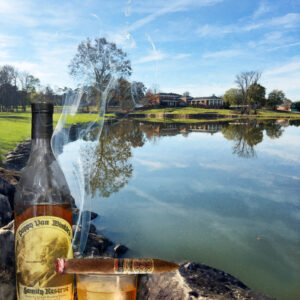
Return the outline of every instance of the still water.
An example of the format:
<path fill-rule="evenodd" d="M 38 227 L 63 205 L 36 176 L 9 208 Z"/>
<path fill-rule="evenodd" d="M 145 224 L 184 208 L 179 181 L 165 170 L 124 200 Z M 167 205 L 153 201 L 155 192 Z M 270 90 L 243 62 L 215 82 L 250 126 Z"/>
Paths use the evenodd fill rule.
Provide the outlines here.
<path fill-rule="evenodd" d="M 300 299 L 300 130 L 298 122 L 280 120 L 269 122 L 246 121 L 234 123 L 177 124 L 157 124 L 129 121 L 105 127 L 103 131 L 101 143 L 97 150 L 97 171 L 91 180 L 93 199 L 93 209 L 101 216 L 94 222 L 100 231 L 114 241 L 127 245 L 130 249 L 128 256 L 157 257 L 177 261 L 189 260 L 203 263 L 223 270 L 235 276 L 252 288 L 282 300 Z"/>

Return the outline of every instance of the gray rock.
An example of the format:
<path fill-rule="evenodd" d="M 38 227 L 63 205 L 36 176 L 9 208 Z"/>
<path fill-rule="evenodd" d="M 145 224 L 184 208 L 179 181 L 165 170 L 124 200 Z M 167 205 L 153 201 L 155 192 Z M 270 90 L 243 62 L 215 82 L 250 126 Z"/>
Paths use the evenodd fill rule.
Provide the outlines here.
<path fill-rule="evenodd" d="M 19 171 L 23 168 L 24 168 L 28 160 L 30 154 L 31 144 L 31 140 L 28 140 L 24 142 L 17 145 L 17 147 L 6 155 L 6 159 L 4 163 L 4 166 L 6 169 Z"/>
<path fill-rule="evenodd" d="M 87 250 L 85 251 L 88 251 L 88 249 L 92 249 L 92 247 L 96 248 L 99 252 L 100 255 L 102 255 L 106 252 L 107 248 L 113 243 L 110 240 L 103 236 L 90 233 L 88 236 L 86 248 Z"/>
<path fill-rule="evenodd" d="M 96 226 L 93 224 L 89 224 L 89 233 L 93 233 L 96 234 Z M 78 232 L 81 232 L 82 228 L 82 226 L 80 225 L 76 226 L 78 225 L 72 225 L 72 230 L 74 235 L 75 230 L 77 229 Z"/>
<path fill-rule="evenodd" d="M 165 274 L 142 275 L 139 279 L 137 300 L 159 300 L 163 299 L 182 300 L 202 299 L 209 300 L 227 300 L 231 299 L 240 300 L 271 300 L 273 299 L 260 293 L 252 291 L 243 283 L 229 274 L 202 264 L 194 263 L 182 263 L 178 271 Z"/>
<path fill-rule="evenodd" d="M 5 195 L 0 194 L 0 227 L 2 227 L 6 225 L 12 220 L 13 212 L 10 205 L 8 197 L 4 196 Z"/>
<path fill-rule="evenodd" d="M 6 282 L 2 281 L 1 274 L 0 272 L 0 299 L 11 300 L 15 300 L 17 299 L 15 282 L 13 281 Z"/>
<path fill-rule="evenodd" d="M 97 234 L 97 230 L 95 225 L 91 223 L 90 224 L 90 228 L 89 232 L 92 233 Z"/>
<path fill-rule="evenodd" d="M 0 194 L 7 196 L 9 200 L 11 208 L 13 209 L 14 207 L 13 198 L 14 200 L 15 187 L 19 181 L 21 176 L 20 172 L 10 171 L 3 168 L 0 168 Z"/>
<path fill-rule="evenodd" d="M 15 271 L 14 266 L 15 262 L 14 260 L 15 256 L 14 251 L 14 221 L 11 221 L 8 225 L 0 229 L 0 243 L 1 247 L 0 262 L 0 291 L 1 299 L 12 300 L 16 299 L 15 275 Z"/>
<path fill-rule="evenodd" d="M 7 266 L 4 268 L 11 270 L 14 266 L 14 221 L 11 221 L 10 223 L 0 229 L 0 241 L 1 249 L 0 262 L 0 266 Z"/>
<path fill-rule="evenodd" d="M 105 237 L 101 235 L 98 235 L 90 231 L 89 231 L 86 242 L 85 250 L 84 251 L 84 255 L 87 256 L 93 255 L 94 256 L 101 256 L 108 255 L 107 251 L 108 247 L 112 245 L 111 241 Z M 76 235 L 74 235 L 74 241 L 73 244 L 74 244 L 73 248 L 75 252 L 78 249 L 80 244 L 82 231 L 82 227 L 80 226 L 73 225 L 72 227 L 73 233 L 75 233 L 76 227 L 77 229 Z"/>
<path fill-rule="evenodd" d="M 87 211 L 83 211 L 81 214 L 81 218 L 85 218 L 89 220 L 92 220 L 99 216 L 98 215 L 98 214 L 94 212 Z M 73 224 L 77 224 L 78 218 L 79 218 L 80 210 L 79 208 L 75 207 L 73 207 L 72 212 L 72 218 Z"/>
<path fill-rule="evenodd" d="M 117 244 L 114 248 L 114 253 L 115 251 L 116 256 L 121 256 L 125 254 L 128 250 L 128 246 L 127 248 L 126 246 L 121 244 Z"/>

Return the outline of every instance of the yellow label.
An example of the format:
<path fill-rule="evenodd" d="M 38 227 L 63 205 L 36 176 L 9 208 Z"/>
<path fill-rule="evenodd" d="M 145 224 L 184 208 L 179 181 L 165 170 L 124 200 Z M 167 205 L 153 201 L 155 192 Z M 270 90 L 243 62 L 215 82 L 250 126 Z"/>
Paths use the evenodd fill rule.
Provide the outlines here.
<path fill-rule="evenodd" d="M 34 300 L 38 299 L 57 300 L 68 300 L 73 299 L 72 292 L 73 294 L 72 278 L 66 279 L 65 275 L 57 275 L 55 269 L 55 259 L 60 257 L 69 258 L 73 258 L 72 247 L 72 228 L 68 222 L 61 218 L 50 216 L 42 216 L 29 219 L 22 223 L 17 229 L 15 238 L 16 262 L 16 271 L 18 286 L 18 296 L 19 300 Z"/>
<path fill-rule="evenodd" d="M 41 299 L 54 300 L 68 300 L 73 299 L 73 288 L 72 284 L 57 287 L 41 288 L 30 287 L 24 286 L 21 283 L 19 286 L 19 299 L 26 300 L 37 300 Z"/>

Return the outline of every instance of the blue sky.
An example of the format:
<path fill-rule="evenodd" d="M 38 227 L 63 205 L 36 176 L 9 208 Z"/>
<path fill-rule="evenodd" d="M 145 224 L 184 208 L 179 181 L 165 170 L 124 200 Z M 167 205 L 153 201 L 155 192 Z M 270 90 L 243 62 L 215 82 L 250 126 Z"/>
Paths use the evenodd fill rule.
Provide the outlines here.
<path fill-rule="evenodd" d="M 188 90 L 192 96 L 222 95 L 228 89 L 235 86 L 235 75 L 241 72 L 253 70 L 262 72 L 261 82 L 267 89 L 267 94 L 273 89 L 282 89 L 287 97 L 294 101 L 300 100 L 300 0 L 275 0 L 271 1 L 241 0 L 175 0 L 171 1 L 153 0 L 149 1 L 135 0 L 98 0 L 74 1 L 54 0 L 50 1 L 32 0 L 0 0 L 0 65 L 12 64 L 21 70 L 25 70 L 40 78 L 43 85 L 60 86 L 76 86 L 68 72 L 68 64 L 76 52 L 77 45 L 87 37 L 105 37 L 110 41 L 114 41 L 127 52 L 131 60 L 133 69 L 132 80 L 143 81 L 147 87 L 155 87 L 162 91 L 183 93 Z"/>

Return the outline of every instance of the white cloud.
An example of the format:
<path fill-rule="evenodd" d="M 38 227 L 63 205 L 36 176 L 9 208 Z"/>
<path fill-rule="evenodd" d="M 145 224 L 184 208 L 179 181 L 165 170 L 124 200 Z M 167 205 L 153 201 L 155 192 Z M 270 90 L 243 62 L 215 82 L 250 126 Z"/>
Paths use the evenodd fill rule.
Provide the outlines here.
<path fill-rule="evenodd" d="M 176 55 L 175 54 L 174 59 L 178 59 L 178 60 L 186 58 L 191 56 L 191 54 L 189 53 L 181 53 Z"/>
<path fill-rule="evenodd" d="M 211 37 L 220 36 L 238 31 L 239 29 L 239 27 L 235 27 L 234 25 L 230 25 L 218 26 L 206 24 L 207 25 L 200 26 L 196 31 L 197 34 L 201 37 Z"/>
<path fill-rule="evenodd" d="M 186 213 L 183 209 L 182 211 L 182 207 L 176 207 L 176 204 L 174 203 L 169 203 L 159 199 L 133 186 L 130 186 L 130 185 L 126 187 L 126 189 L 135 193 L 138 197 L 143 198 L 152 203 L 160 207 L 165 207 L 163 208 L 168 210 L 167 211 L 177 215 L 181 215 L 185 216 L 187 214 Z"/>
<path fill-rule="evenodd" d="M 96 19 L 97 19 L 97 22 L 98 20 L 101 24 L 101 20 L 97 14 L 93 13 L 89 14 Z"/>
<path fill-rule="evenodd" d="M 135 22 L 129 26 L 128 30 L 133 31 L 140 28 L 149 23 L 153 21 L 157 18 L 162 16 L 166 14 L 187 10 L 192 7 L 197 6 L 197 7 L 214 5 L 218 3 L 223 2 L 223 0 L 177 0 L 173 1 L 168 1 L 166 5 L 161 6 L 161 2 L 156 4 L 151 1 L 150 7 L 142 0 L 142 5 L 147 7 L 142 8 L 138 7 L 134 9 L 133 7 L 133 12 L 139 11 L 145 13 L 147 10 L 151 12 L 149 15 Z"/>
<path fill-rule="evenodd" d="M 276 75 L 285 73 L 289 73 L 295 71 L 300 71 L 300 60 L 298 61 L 292 62 L 279 66 L 281 67 L 276 67 L 271 69 L 264 72 L 265 75 Z"/>
<path fill-rule="evenodd" d="M 272 7 L 263 2 L 261 2 L 257 10 L 254 12 L 253 17 L 255 19 L 259 18 L 262 15 L 271 11 L 272 11 Z"/>
<path fill-rule="evenodd" d="M 281 159 L 286 162 L 292 163 L 295 164 L 299 164 L 299 155 L 298 155 L 291 153 L 287 153 L 286 151 L 282 151 L 277 149 L 270 149 L 266 148 L 259 151 L 264 152 L 270 155 L 279 157 Z"/>
<path fill-rule="evenodd" d="M 203 56 L 203 58 L 230 58 L 242 55 L 244 54 L 244 52 L 240 50 L 229 49 L 229 50 L 218 51 L 216 52 L 205 53 Z"/>
<path fill-rule="evenodd" d="M 5 59 L 6 60 L 10 58 L 11 57 L 8 51 L 7 51 L 0 49 L 0 55 L 1 59 Z"/>
<path fill-rule="evenodd" d="M 294 42 L 296 43 L 285 44 L 275 47 L 267 49 L 268 51 L 272 51 L 284 48 L 288 48 L 298 46 L 300 45 L 300 42 Z"/>
<path fill-rule="evenodd" d="M 131 34 L 127 31 L 125 30 L 123 31 L 122 31 L 114 33 L 109 33 L 108 36 L 109 41 L 116 43 L 119 46 L 125 49 L 132 49 L 136 48 L 136 44 L 135 40 Z"/>
<path fill-rule="evenodd" d="M 195 32 L 201 37 L 213 37 L 222 36 L 227 34 L 238 33 L 248 32 L 263 28 L 277 27 L 281 29 L 284 28 L 289 28 L 287 29 L 299 27 L 300 23 L 300 14 L 296 13 L 289 13 L 280 17 L 276 17 L 269 19 L 262 20 L 261 22 L 250 23 L 245 25 L 238 24 L 234 24 L 219 26 L 211 25 L 207 24 L 199 27 Z"/>
<path fill-rule="evenodd" d="M 209 163 L 203 163 L 199 162 L 199 166 L 202 168 L 214 169 L 216 170 L 227 171 L 231 171 L 235 169 L 235 167 L 231 165 L 225 164 Z"/>
<path fill-rule="evenodd" d="M 149 168 L 150 171 L 154 171 L 166 168 L 167 167 L 164 163 L 157 161 L 153 161 L 149 160 L 141 159 L 136 158 L 135 161 L 136 161 L 142 165 Z"/>
<path fill-rule="evenodd" d="M 264 36 L 261 40 L 254 41 L 250 41 L 248 44 L 250 47 L 255 48 L 259 46 L 261 46 L 273 44 L 286 44 L 287 40 L 288 40 L 281 31 L 275 31 L 273 32 L 269 32 L 266 34 Z"/>
<path fill-rule="evenodd" d="M 266 23 L 271 26 L 282 26 L 286 28 L 290 28 L 297 27 L 300 25 L 300 14 L 298 13 L 289 13 L 285 15 L 280 17 L 275 17 Z"/>
<path fill-rule="evenodd" d="M 204 96 L 209 96 L 213 94 L 218 95 L 222 95 L 226 92 L 225 91 L 231 88 L 232 88 L 232 82 L 224 83 L 226 82 L 222 83 L 211 82 L 206 84 L 206 83 L 202 81 L 198 83 L 200 84 L 188 84 L 173 86 L 162 86 L 162 90 L 166 90 L 173 91 L 173 92 L 181 94 L 185 92 L 185 91 L 189 91 L 191 96 L 195 97 Z"/>
<path fill-rule="evenodd" d="M 178 168 L 187 168 L 188 166 L 188 165 L 180 163 L 178 163 L 174 162 L 173 165 Z"/>
<path fill-rule="evenodd" d="M 272 68 L 268 69 L 262 73 L 262 77 L 261 81 L 264 86 L 270 91 L 274 89 L 278 89 L 283 90 L 287 97 L 294 101 L 300 101 L 300 58 L 294 58 L 284 64 L 276 65 Z"/>
<path fill-rule="evenodd" d="M 69 4 L 64 4 L 60 3 L 56 5 L 51 2 L 44 2 L 28 0 L 0 0 L 0 23 L 8 24 L 14 27 L 28 27 L 32 28 L 41 26 L 43 24 L 49 26 L 67 26 L 74 23 L 76 19 L 73 8 L 72 10 Z"/>
<path fill-rule="evenodd" d="M 36 11 L 31 9 L 33 9 L 32 1 L 28 0 L 29 1 L 21 0 L 1 0 L 0 3 L 0 23 L 4 21 L 7 23 L 11 24 L 14 26 L 22 23 L 22 27 L 29 27 L 38 25 L 37 20 L 33 19 L 30 15 L 31 15 L 31 11 Z"/>
<path fill-rule="evenodd" d="M 137 65 L 139 63 L 146 63 L 156 61 L 162 60 L 162 59 L 166 58 L 166 54 L 165 54 L 160 51 L 152 51 L 146 56 L 142 57 L 136 61 Z"/>

